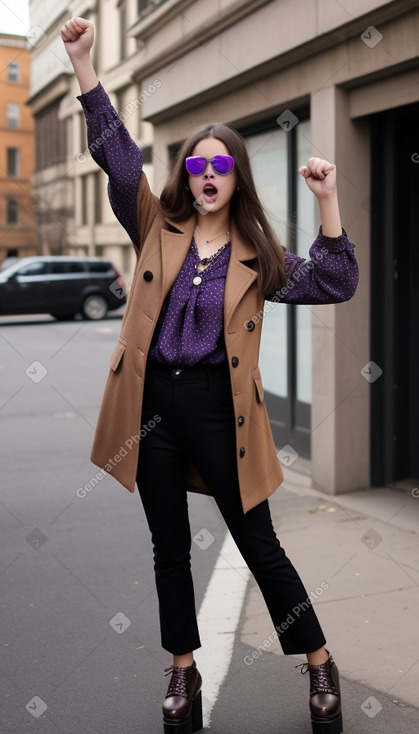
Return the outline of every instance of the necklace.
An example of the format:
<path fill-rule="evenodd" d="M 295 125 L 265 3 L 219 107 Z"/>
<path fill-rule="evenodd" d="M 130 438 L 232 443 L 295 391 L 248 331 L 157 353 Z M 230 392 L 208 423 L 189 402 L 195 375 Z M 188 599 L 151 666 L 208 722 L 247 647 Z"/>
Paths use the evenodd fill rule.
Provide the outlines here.
<path fill-rule="evenodd" d="M 209 244 L 215 240 L 216 239 L 224 235 L 228 235 L 230 234 L 229 231 L 227 231 L 209 240 L 204 240 L 204 244 Z M 201 235 L 200 231 L 199 230 L 197 226 L 196 228 L 197 232 Z"/>
<path fill-rule="evenodd" d="M 200 273 L 226 249 L 230 243 L 228 242 L 223 244 L 219 249 L 210 256 L 199 259 L 197 264 L 196 262 L 195 268 L 198 274 Z M 193 284 L 197 286 L 202 282 L 202 278 L 199 274 L 193 278 Z M 199 253 L 197 257 L 199 258 Z M 196 248 L 196 242 L 195 245 Z"/>

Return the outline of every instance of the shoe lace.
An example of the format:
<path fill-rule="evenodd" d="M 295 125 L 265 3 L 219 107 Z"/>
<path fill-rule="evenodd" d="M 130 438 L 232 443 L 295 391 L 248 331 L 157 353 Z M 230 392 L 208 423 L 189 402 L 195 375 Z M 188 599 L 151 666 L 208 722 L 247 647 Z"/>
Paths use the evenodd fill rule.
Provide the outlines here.
<path fill-rule="evenodd" d="M 295 666 L 302 669 L 300 671 L 303 675 L 309 672 L 310 676 L 310 697 L 319 693 L 329 693 L 337 696 L 339 695 L 330 672 L 333 661 L 331 657 L 327 662 L 321 665 L 313 666 L 306 663 Z"/>
<path fill-rule="evenodd" d="M 172 673 L 172 677 L 167 691 L 166 698 L 172 696 L 181 696 L 190 699 L 187 688 L 188 684 L 188 679 L 192 671 L 192 666 L 188 668 L 183 668 L 172 666 L 164 670 L 166 676 Z"/>

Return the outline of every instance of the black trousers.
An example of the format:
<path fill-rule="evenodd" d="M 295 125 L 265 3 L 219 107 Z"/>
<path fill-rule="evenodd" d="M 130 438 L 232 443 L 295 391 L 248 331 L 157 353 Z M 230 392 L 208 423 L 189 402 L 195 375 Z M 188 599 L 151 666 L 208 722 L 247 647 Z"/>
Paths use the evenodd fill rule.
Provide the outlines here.
<path fill-rule="evenodd" d="M 197 622 L 190 560 L 191 540 L 186 487 L 187 462 L 191 459 L 209 488 L 232 536 L 260 588 L 285 654 L 313 652 L 325 644 L 324 636 L 303 584 L 276 537 L 267 499 L 244 515 L 240 499 L 236 462 L 235 423 L 228 365 L 173 368 L 149 360 L 146 374 L 137 483 L 152 537 L 156 583 L 159 605 L 162 647 L 173 654 L 182 655 L 201 646 Z"/>

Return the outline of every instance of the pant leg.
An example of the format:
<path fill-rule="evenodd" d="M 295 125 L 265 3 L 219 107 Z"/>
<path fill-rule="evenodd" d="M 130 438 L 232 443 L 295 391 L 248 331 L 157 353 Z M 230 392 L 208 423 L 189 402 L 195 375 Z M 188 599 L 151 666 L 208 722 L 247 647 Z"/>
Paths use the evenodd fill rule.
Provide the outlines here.
<path fill-rule="evenodd" d="M 137 483 L 151 533 L 153 547 L 156 587 L 158 596 L 162 647 L 173 654 L 180 655 L 201 647 L 197 624 L 193 583 L 190 562 L 191 534 L 188 513 L 186 482 L 187 458 L 176 440 L 177 430 L 172 408 L 172 390 L 169 378 L 151 373 L 146 380 L 141 424 L 145 425 L 157 416 L 161 419 L 140 442 Z"/>
<path fill-rule="evenodd" d="M 285 654 L 307 653 L 319 649 L 326 641 L 304 586 L 297 572 L 282 548 L 273 528 L 268 501 L 263 502 L 244 515 L 240 498 L 236 459 L 235 422 L 228 374 L 218 371 L 212 374 L 211 383 L 206 392 L 201 390 L 198 411 L 192 402 L 194 393 L 185 391 L 182 397 L 185 418 L 182 431 L 193 461 L 210 490 L 237 545 L 259 586 L 270 614 Z"/>
<path fill-rule="evenodd" d="M 237 512 L 232 512 L 230 503 L 218 495 L 217 503 L 234 540 L 258 583 L 285 654 L 294 654 L 311 652 L 323 646 L 326 641 L 302 580 L 281 546 L 273 528 L 268 501 L 265 501 L 239 518 Z"/>

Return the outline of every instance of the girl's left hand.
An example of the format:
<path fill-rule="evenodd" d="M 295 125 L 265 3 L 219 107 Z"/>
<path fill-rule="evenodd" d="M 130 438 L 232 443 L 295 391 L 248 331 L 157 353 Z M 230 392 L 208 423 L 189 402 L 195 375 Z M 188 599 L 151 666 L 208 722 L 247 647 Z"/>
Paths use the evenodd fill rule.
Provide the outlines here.
<path fill-rule="evenodd" d="M 308 161 L 307 166 L 303 166 L 299 168 L 299 173 L 304 177 L 309 188 L 315 194 L 317 198 L 327 198 L 336 195 L 336 166 L 328 161 L 317 157 L 311 157 Z"/>

